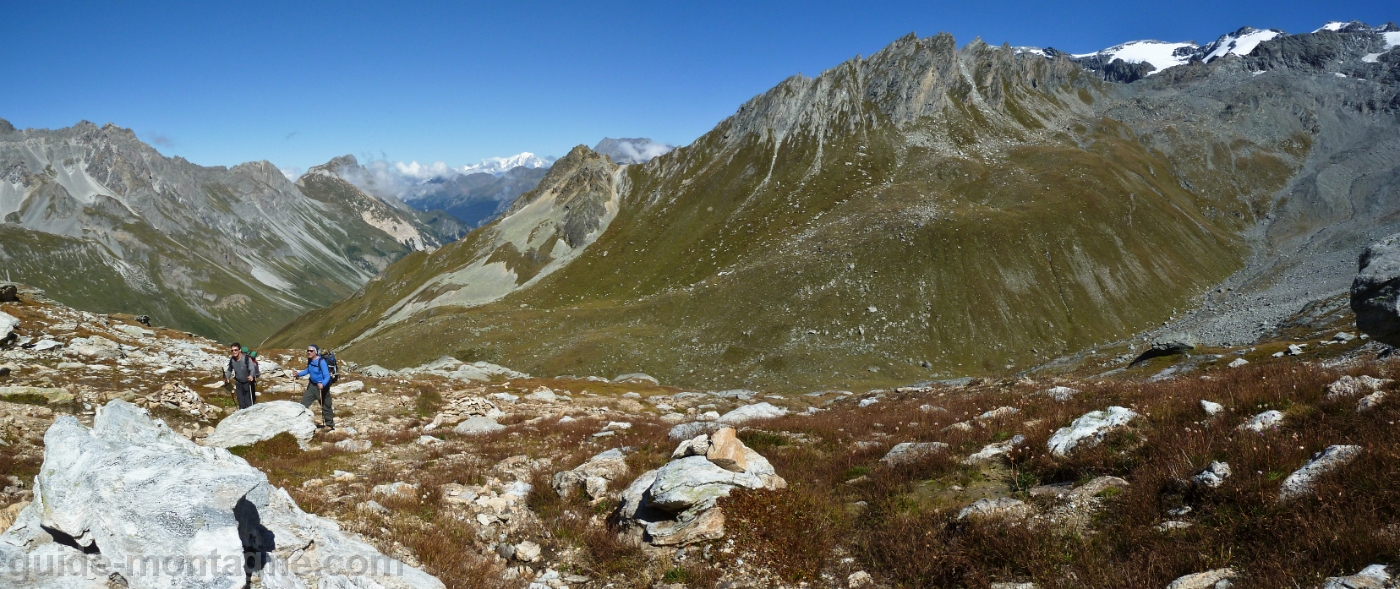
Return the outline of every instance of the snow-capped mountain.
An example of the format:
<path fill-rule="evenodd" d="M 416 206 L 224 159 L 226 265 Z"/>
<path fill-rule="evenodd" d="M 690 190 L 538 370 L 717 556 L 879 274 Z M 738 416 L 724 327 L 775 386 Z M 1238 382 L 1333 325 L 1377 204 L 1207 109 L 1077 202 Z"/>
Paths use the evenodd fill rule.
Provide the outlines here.
<path fill-rule="evenodd" d="M 1110 81 L 1125 83 L 1160 73 L 1168 69 L 1196 61 L 1209 62 L 1229 55 L 1248 56 L 1262 43 L 1282 37 L 1287 37 L 1289 33 L 1276 29 L 1256 29 L 1252 27 L 1244 27 L 1234 32 L 1223 35 L 1215 41 L 1202 46 L 1192 41 L 1168 42 L 1153 40 L 1131 41 L 1092 53 L 1066 54 L 1052 48 L 1016 47 L 1016 53 L 1030 53 L 1052 58 L 1064 54 L 1087 67 L 1101 72 Z M 1362 60 L 1372 64 L 1384 53 L 1400 44 L 1400 28 L 1391 22 L 1376 28 L 1357 21 L 1347 22 L 1333 21 L 1311 32 L 1358 33 L 1373 33 L 1382 37 L 1385 43 L 1383 52 L 1367 54 Z"/>
<path fill-rule="evenodd" d="M 1181 42 L 1175 43 L 1152 40 L 1144 40 L 1125 43 L 1092 53 L 1072 55 L 1078 59 L 1097 58 L 1108 64 L 1118 59 L 1130 64 L 1149 63 L 1157 69 L 1147 74 L 1157 73 L 1165 69 L 1190 62 L 1191 58 L 1198 52 L 1199 46 L 1192 42 Z"/>
<path fill-rule="evenodd" d="M 1249 54 L 1261 43 L 1286 34 L 1282 31 L 1277 29 L 1258 30 L 1251 27 L 1245 27 L 1233 33 L 1225 35 L 1201 48 L 1202 60 L 1207 62 L 1231 54 L 1243 56 Z"/>
<path fill-rule="evenodd" d="M 546 157 L 542 158 L 530 152 L 523 152 L 512 156 L 487 158 L 483 160 L 479 164 L 460 167 L 453 170 L 458 174 L 487 173 L 499 175 L 518 167 L 533 168 L 549 168 L 556 158 L 552 157 Z"/>

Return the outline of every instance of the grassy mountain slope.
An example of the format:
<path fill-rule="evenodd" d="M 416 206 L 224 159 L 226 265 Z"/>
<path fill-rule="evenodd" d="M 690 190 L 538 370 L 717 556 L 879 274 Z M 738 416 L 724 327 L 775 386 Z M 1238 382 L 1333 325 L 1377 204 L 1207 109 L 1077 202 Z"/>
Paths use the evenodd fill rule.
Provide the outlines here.
<path fill-rule="evenodd" d="M 19 130 L 0 124 L 0 212 L 5 220 L 0 255 L 8 279 L 38 286 L 56 300 L 86 310 L 150 315 L 155 322 L 219 338 L 257 341 L 307 309 L 326 305 L 347 296 L 372 276 L 413 249 L 436 244 L 422 236 L 430 231 L 424 223 L 360 192 L 304 194 L 268 162 L 254 162 L 230 168 L 197 166 L 179 158 L 165 158 L 129 131 L 110 124 L 101 128 L 86 122 L 64 130 Z"/>
<path fill-rule="evenodd" d="M 1272 217 L 1278 194 L 1311 158 L 1319 115 L 1334 107 L 1325 87 L 1259 78 L 1235 59 L 1196 65 L 1127 86 L 1106 83 L 1063 57 L 1048 59 L 974 42 L 960 49 L 944 34 L 926 39 L 906 37 L 867 59 L 852 60 L 811 79 L 797 76 L 743 105 L 737 113 L 691 145 L 614 176 L 620 211 L 574 260 L 489 301 L 422 295 L 422 286 L 464 264 L 490 261 L 489 238 L 512 213 L 464 240 L 460 248 L 405 260 L 350 299 L 304 316 L 271 339 L 278 346 L 309 339 L 344 348 L 347 357 L 401 367 L 449 353 L 463 360 L 487 360 L 538 374 L 603 374 L 644 371 L 688 387 L 744 386 L 796 390 L 819 386 L 883 386 L 932 378 L 1011 370 L 1139 333 L 1196 304 L 1196 297 L 1242 267 L 1258 242 L 1250 233 Z M 535 192 L 572 190 L 565 177 L 550 174 Z M 1233 110 L 1249 102 L 1278 107 L 1261 114 Z M 1280 85 L 1305 96 L 1278 94 Z"/>

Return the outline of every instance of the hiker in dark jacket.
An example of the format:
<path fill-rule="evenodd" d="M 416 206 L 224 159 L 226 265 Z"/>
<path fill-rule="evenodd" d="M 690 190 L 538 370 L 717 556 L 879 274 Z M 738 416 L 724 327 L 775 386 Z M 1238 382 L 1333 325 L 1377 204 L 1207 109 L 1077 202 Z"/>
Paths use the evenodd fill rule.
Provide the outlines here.
<path fill-rule="evenodd" d="M 329 367 L 325 359 L 320 356 L 320 350 L 318 346 L 312 345 L 307 348 L 308 360 L 307 369 L 297 372 L 296 379 L 306 375 L 309 380 L 308 386 L 303 396 L 302 404 L 309 409 L 316 400 L 321 401 L 324 426 L 334 430 L 334 422 L 332 403 L 330 395 L 331 376 Z"/>
<path fill-rule="evenodd" d="M 253 385 L 260 374 L 257 363 L 245 352 L 239 343 L 232 343 L 230 347 L 230 358 L 225 370 L 225 381 L 234 385 L 236 401 L 239 409 L 245 409 L 251 407 L 254 403 Z"/>

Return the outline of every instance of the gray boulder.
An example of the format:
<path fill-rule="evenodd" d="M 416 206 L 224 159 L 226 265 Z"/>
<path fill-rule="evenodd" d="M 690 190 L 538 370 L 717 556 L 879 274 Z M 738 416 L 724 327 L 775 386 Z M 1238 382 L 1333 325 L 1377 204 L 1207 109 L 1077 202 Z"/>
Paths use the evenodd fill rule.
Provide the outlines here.
<path fill-rule="evenodd" d="M 609 484 L 613 481 L 625 477 L 629 469 L 625 461 L 627 448 L 614 448 L 595 455 L 586 462 L 571 470 L 556 473 L 552 479 L 552 486 L 559 496 L 566 497 L 577 489 L 582 488 L 594 502 L 599 501 L 606 497 Z"/>
<path fill-rule="evenodd" d="M 1393 346 L 1400 346 L 1400 234 L 1393 234 L 1371 245 L 1361 254 L 1358 264 L 1358 275 L 1354 278 L 1350 292 L 1350 304 L 1355 315 L 1358 329 L 1383 343 Z"/>
<path fill-rule="evenodd" d="M 628 373 L 617 376 L 611 382 L 623 383 L 621 382 L 648 383 L 654 385 L 660 384 L 656 378 L 644 373 Z"/>
<path fill-rule="evenodd" d="M 1302 467 L 1288 476 L 1284 481 L 1279 493 L 1279 501 L 1286 501 L 1306 494 L 1311 492 L 1313 485 L 1318 478 L 1345 465 L 1353 460 L 1362 450 L 1361 446 L 1351 445 L 1333 445 L 1316 454 L 1313 458 Z"/>
<path fill-rule="evenodd" d="M 668 437 L 671 441 L 675 442 L 692 439 L 699 435 L 714 433 L 725 425 L 712 421 L 697 421 L 678 424 L 669 431 Z"/>
<path fill-rule="evenodd" d="M 299 403 L 288 401 L 271 401 L 240 410 L 223 419 L 203 443 L 208 446 L 223 448 L 246 446 L 268 439 L 285 432 L 293 435 L 304 449 L 315 434 L 316 426 L 310 411 Z"/>
<path fill-rule="evenodd" d="M 1391 582 L 1396 578 L 1391 575 L 1387 566 L 1377 564 L 1366 567 L 1357 574 L 1343 577 L 1329 577 L 1325 581 L 1321 589 L 1389 589 L 1397 586 Z"/>
<path fill-rule="evenodd" d="M 700 505 L 712 505 L 718 498 L 725 497 L 736 487 L 756 489 L 765 487 L 765 483 L 758 473 L 765 471 L 772 475 L 772 467 L 756 453 L 749 451 L 745 457 L 749 464 L 748 471 L 739 473 L 723 469 L 702 456 L 691 456 L 671 461 L 658 470 L 656 480 L 649 492 L 652 504 L 662 510 L 675 513 Z M 752 457 L 758 457 L 766 469 L 751 462 Z"/>
<path fill-rule="evenodd" d="M 85 338 L 76 338 L 70 341 L 65 351 L 71 354 L 96 360 L 121 358 L 122 354 L 120 345 L 113 341 L 96 335 Z"/>
<path fill-rule="evenodd" d="M 884 464 L 891 465 L 910 462 L 932 453 L 947 449 L 949 444 L 938 442 L 927 442 L 923 443 L 909 442 L 904 442 L 893 446 L 881 460 Z"/>
<path fill-rule="evenodd" d="M 1212 488 L 1217 488 L 1223 483 L 1226 478 L 1232 476 L 1232 471 L 1228 463 L 1216 461 L 1212 461 L 1207 468 L 1193 477 L 1193 482 L 1197 485 Z"/>
<path fill-rule="evenodd" d="M 0 312 L 0 345 L 5 345 L 16 338 L 14 331 L 18 327 L 19 323 L 18 319 L 4 312 Z"/>
<path fill-rule="evenodd" d="M 1235 578 L 1238 574 L 1233 568 L 1223 568 L 1181 576 L 1168 585 L 1166 589 L 1226 589 L 1232 586 L 1229 579 Z"/>
<path fill-rule="evenodd" d="M 734 425 L 754 420 L 775 418 L 784 416 L 789 413 L 786 409 L 764 402 L 755 404 L 739 407 L 719 417 L 718 421 L 723 424 Z"/>
<path fill-rule="evenodd" d="M 261 571 L 263 587 L 281 589 L 312 587 L 383 587 L 387 589 L 441 589 L 445 586 L 435 578 L 380 553 L 357 536 L 341 531 L 335 523 L 304 513 L 283 490 L 270 486 L 265 475 L 224 449 L 197 446 L 131 404 L 116 400 L 98 410 L 91 430 L 69 416 L 60 416 L 45 434 L 45 456 L 41 474 L 35 479 L 34 500 L 0 538 L 0 561 L 9 562 L 46 557 L 100 564 L 117 575 L 88 578 L 57 573 L 6 580 L 11 589 L 129 587 L 133 589 L 190 587 L 236 589 L 246 586 L 245 561 Z M 181 562 L 194 567 L 160 566 L 169 562 Z M 345 565 L 354 561 L 374 565 L 361 568 Z M 131 569 L 132 563 L 150 563 L 149 568 Z"/>
<path fill-rule="evenodd" d="M 495 419 L 489 417 L 477 416 L 468 419 L 458 424 L 453 431 L 458 434 L 469 435 L 477 435 L 491 433 L 505 429 L 505 427 L 497 423 Z"/>

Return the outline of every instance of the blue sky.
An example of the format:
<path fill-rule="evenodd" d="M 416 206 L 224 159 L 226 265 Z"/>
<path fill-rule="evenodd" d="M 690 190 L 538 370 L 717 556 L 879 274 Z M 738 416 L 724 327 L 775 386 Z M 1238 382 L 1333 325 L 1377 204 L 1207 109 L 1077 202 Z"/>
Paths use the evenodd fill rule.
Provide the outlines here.
<path fill-rule="evenodd" d="M 734 111 L 742 102 L 797 72 L 813 75 L 858 54 L 869 54 L 910 31 L 926 36 L 947 30 L 963 45 L 978 36 L 993 44 L 1049 46 L 1084 53 L 1133 39 L 1192 40 L 1203 43 L 1243 25 L 1305 33 L 1330 20 L 1361 20 L 1374 24 L 1400 19 L 1395 2 L 1070 2 L 965 0 L 958 2 L 567 2 L 495 3 L 223 2 L 10 2 L 0 20 L 0 116 L 20 127 L 60 128 L 84 120 L 130 127 L 161 151 L 209 166 L 265 159 L 283 167 L 305 168 L 345 153 L 399 161 L 444 162 L 456 166 L 523 151 L 560 156 L 577 143 L 593 144 L 603 137 L 647 137 L 673 143 L 688 143 Z"/>

